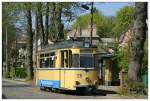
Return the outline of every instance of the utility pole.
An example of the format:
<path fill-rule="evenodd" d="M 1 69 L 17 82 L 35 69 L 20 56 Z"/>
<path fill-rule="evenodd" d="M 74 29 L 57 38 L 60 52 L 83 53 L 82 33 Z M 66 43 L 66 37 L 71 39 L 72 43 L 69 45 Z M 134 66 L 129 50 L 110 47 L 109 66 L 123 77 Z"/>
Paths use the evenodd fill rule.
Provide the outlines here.
<path fill-rule="evenodd" d="M 91 31 L 90 29 L 90 37 L 88 38 L 90 42 L 90 46 L 92 46 L 92 40 L 93 28 L 93 19 L 94 7 L 93 9 L 94 2 L 92 2 L 91 5 L 91 10 L 90 8 L 91 12 L 90 10 L 91 17 L 90 26 Z M 81 5 L 81 7 L 87 10 L 89 10 L 89 7 L 85 5 Z"/>
<path fill-rule="evenodd" d="M 91 26 L 90 39 L 90 44 L 92 47 L 92 40 L 93 28 L 93 6 L 94 2 L 92 2 L 91 5 Z"/>
<path fill-rule="evenodd" d="M 5 28 L 6 32 L 6 46 L 5 44 L 6 52 L 6 60 L 5 65 L 6 65 L 4 69 L 5 74 L 4 72 L 4 74 L 5 78 L 8 70 L 8 63 L 7 59 L 8 61 L 7 54 L 7 24 L 6 26 L 6 30 Z"/>
<path fill-rule="evenodd" d="M 38 23 L 39 19 L 38 12 L 36 11 L 35 24 L 35 28 L 36 26 L 35 31 L 35 62 L 34 75 L 34 80 L 36 83 L 36 70 L 38 65 L 38 61 L 36 60 L 38 60 L 37 55 L 38 57 L 38 36 L 39 30 Z"/>

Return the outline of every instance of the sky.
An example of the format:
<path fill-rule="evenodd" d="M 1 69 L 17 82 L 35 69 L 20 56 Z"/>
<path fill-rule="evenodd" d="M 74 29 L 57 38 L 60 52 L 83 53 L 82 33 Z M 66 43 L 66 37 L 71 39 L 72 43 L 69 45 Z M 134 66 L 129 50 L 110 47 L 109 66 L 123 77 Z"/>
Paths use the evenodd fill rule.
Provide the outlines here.
<path fill-rule="evenodd" d="M 135 4 L 132 2 L 106 2 L 108 3 L 104 2 L 106 3 L 99 2 L 95 2 L 94 4 L 94 8 L 95 7 L 100 11 L 106 16 L 116 16 L 117 11 L 122 8 L 126 6 L 132 6 Z M 89 13 L 90 13 L 90 10 L 87 11 L 82 14 L 83 13 L 79 14 L 79 16 L 82 15 Z M 74 22 L 72 22 L 68 25 L 66 22 L 65 27 L 69 26 L 72 27 L 70 25 Z"/>
<path fill-rule="evenodd" d="M 133 6 L 133 3 L 132 2 L 128 3 L 130 2 L 119 2 L 121 3 L 117 2 L 119 3 L 115 2 L 117 3 L 111 2 L 107 3 L 95 3 L 94 6 L 95 7 L 99 10 L 103 12 L 102 13 L 106 16 L 115 16 L 117 12 L 119 9 L 124 7 L 125 6 Z"/>

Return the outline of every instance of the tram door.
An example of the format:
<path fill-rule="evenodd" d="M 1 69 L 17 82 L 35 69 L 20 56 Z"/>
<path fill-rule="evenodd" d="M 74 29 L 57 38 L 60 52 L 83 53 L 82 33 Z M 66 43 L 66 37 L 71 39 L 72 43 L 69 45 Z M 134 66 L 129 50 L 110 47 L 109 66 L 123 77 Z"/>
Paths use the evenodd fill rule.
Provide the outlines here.
<path fill-rule="evenodd" d="M 101 83 L 102 84 L 103 84 L 105 75 L 103 74 L 105 74 L 104 71 L 104 61 L 105 60 L 101 59 L 99 61 L 99 76 Z"/>
<path fill-rule="evenodd" d="M 68 67 L 68 51 L 66 50 L 62 51 L 61 52 L 61 74 L 60 72 L 61 79 L 61 87 L 64 87 L 65 89 L 65 82 L 66 84 L 65 80 L 65 76 L 66 70 Z"/>

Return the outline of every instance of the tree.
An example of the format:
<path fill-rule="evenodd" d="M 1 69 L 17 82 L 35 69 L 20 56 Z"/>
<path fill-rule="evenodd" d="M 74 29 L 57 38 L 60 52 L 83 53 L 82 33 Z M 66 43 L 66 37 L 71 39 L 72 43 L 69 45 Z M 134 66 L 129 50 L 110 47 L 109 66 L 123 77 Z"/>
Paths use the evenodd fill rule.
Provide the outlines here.
<path fill-rule="evenodd" d="M 3 64 L 5 60 L 6 63 L 6 61 L 10 61 L 5 64 L 7 65 L 5 69 L 3 67 L 4 72 L 3 70 L 3 74 L 5 71 L 5 74 L 3 75 L 4 77 L 8 76 L 7 74 L 9 73 L 11 68 L 12 68 L 12 65 L 10 65 L 11 62 L 13 64 L 14 61 L 12 60 L 15 60 L 16 55 L 14 52 L 12 55 L 12 50 L 13 52 L 16 48 L 16 33 L 18 29 L 16 28 L 15 23 L 17 22 L 18 16 L 15 14 L 18 12 L 12 12 L 12 11 L 9 6 L 11 4 L 7 3 L 2 3 L 2 14 L 3 12 L 2 17 L 2 48 L 3 46 L 2 53 L 2 60 Z M 7 40 L 7 45 L 6 42 L 6 38 Z M 7 53 L 6 55 L 6 51 L 7 49 Z"/>
<path fill-rule="evenodd" d="M 100 12 L 96 11 L 93 15 L 93 21 L 94 25 L 96 25 L 98 35 L 101 37 L 112 37 L 113 35 L 112 31 L 113 25 L 113 24 L 110 18 L 109 18 L 105 16 Z M 73 28 L 77 28 L 79 27 L 83 28 L 83 29 L 88 27 L 88 25 L 90 25 L 91 14 L 87 14 L 79 16 L 75 22 L 74 22 L 72 26 Z"/>
<path fill-rule="evenodd" d="M 135 82 L 135 83 L 140 81 L 140 70 L 142 65 L 142 61 L 144 54 L 144 44 L 146 37 L 146 33 L 147 27 L 146 23 L 147 15 L 147 3 L 145 2 L 136 2 L 135 5 L 135 16 L 134 29 L 132 35 L 132 39 L 130 47 L 131 49 L 130 53 L 129 66 L 128 76 L 130 81 Z"/>
<path fill-rule="evenodd" d="M 28 80 L 33 79 L 33 61 L 32 57 L 33 49 L 33 38 L 32 25 L 31 10 L 31 3 L 25 3 L 26 11 L 27 25 L 27 32 L 29 36 L 29 40 L 27 48 L 28 53 L 27 56 L 27 63 L 28 61 L 27 66 L 28 70 L 27 74 L 28 72 L 28 77 L 27 78 Z"/>
<path fill-rule="evenodd" d="M 51 20 L 50 25 L 50 38 L 52 41 L 56 41 L 63 40 L 65 38 L 64 35 L 64 23 L 69 22 L 75 19 L 76 15 L 77 17 L 75 10 L 77 10 L 81 7 L 79 7 L 79 3 L 71 2 L 64 2 L 58 3 L 54 2 L 52 3 L 51 4 L 51 15 L 50 20 L 51 18 L 50 22 Z M 65 20 L 64 22 L 62 21 Z"/>
<path fill-rule="evenodd" d="M 135 10 L 134 7 L 127 6 L 122 8 L 117 12 L 117 14 L 115 22 L 115 27 L 113 29 L 114 34 L 115 33 L 117 37 L 120 37 L 121 33 L 128 30 L 131 24 L 131 22 L 132 24 L 134 19 L 134 15 L 133 15 Z"/>

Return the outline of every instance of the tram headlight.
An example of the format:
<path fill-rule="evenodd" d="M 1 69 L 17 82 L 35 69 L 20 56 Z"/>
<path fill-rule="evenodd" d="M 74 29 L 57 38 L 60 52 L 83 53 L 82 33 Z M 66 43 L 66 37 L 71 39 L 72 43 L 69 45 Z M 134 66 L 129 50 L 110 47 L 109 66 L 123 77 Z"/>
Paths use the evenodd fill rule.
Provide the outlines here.
<path fill-rule="evenodd" d="M 87 77 L 85 78 L 88 83 L 92 83 L 92 81 Z"/>
<path fill-rule="evenodd" d="M 80 85 L 80 82 L 78 81 L 75 82 L 76 85 Z"/>

